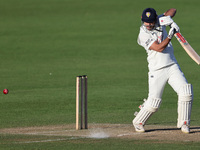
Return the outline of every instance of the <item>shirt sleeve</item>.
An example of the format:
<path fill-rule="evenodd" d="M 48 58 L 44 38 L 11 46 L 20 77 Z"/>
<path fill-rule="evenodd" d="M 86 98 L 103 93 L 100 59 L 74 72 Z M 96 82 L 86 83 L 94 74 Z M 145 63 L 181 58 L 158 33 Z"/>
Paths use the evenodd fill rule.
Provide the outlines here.
<path fill-rule="evenodd" d="M 151 50 L 149 49 L 152 44 L 156 41 L 150 34 L 144 32 L 140 32 L 138 37 L 138 41 L 137 39 L 138 44 L 145 48 L 147 50 Z"/>

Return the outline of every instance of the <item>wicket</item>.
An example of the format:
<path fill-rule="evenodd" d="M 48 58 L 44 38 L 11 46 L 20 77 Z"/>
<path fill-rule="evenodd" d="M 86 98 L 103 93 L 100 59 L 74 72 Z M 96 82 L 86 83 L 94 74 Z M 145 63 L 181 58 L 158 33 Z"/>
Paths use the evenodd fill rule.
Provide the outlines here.
<path fill-rule="evenodd" d="M 88 129 L 87 116 L 87 75 L 83 75 L 81 76 L 77 76 L 76 79 L 76 130 L 82 129 L 84 129 L 82 128 Z M 81 105 L 80 116 L 81 117 L 80 124 L 80 128 L 79 125 L 79 108 Z M 81 104 L 79 104 L 80 100 L 79 100 L 81 97 Z M 83 127 L 83 123 L 85 126 Z M 81 91 L 80 89 L 81 87 Z"/>

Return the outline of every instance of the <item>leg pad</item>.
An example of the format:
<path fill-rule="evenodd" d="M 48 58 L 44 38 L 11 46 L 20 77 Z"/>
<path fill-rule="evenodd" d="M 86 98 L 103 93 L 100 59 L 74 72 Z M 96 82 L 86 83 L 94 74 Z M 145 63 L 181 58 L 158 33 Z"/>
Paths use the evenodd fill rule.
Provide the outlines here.
<path fill-rule="evenodd" d="M 193 97 L 193 92 L 192 85 L 190 84 L 186 84 L 182 86 L 179 92 L 178 99 L 178 112 L 177 127 L 180 128 L 184 125 L 185 125 L 189 126 L 190 124 L 190 119 L 192 107 Z"/>

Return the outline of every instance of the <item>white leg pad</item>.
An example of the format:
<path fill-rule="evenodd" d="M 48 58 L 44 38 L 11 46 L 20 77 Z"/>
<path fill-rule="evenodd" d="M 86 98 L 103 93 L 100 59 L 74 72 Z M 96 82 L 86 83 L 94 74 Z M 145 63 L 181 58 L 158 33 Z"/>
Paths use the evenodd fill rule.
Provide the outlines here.
<path fill-rule="evenodd" d="M 180 128 L 184 125 L 184 124 L 189 126 L 190 124 L 190 119 L 192 107 L 193 97 L 193 92 L 192 85 L 190 84 L 184 84 L 186 85 L 182 86 L 179 92 L 178 99 L 178 112 L 177 127 Z"/>
<path fill-rule="evenodd" d="M 133 124 L 136 124 L 145 125 L 146 121 L 150 118 L 151 115 L 159 109 L 161 103 L 161 99 L 157 98 L 148 98 L 148 99 L 143 105 L 143 106 L 139 112 L 136 116 L 133 121 Z"/>

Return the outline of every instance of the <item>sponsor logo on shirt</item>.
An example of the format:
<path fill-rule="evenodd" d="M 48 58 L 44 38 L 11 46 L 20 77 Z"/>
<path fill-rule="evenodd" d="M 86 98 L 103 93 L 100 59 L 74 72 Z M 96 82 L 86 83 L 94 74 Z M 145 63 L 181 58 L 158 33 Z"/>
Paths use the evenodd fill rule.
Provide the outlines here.
<path fill-rule="evenodd" d="M 145 43 L 148 48 L 149 44 L 154 40 L 152 39 L 148 39 Z"/>

